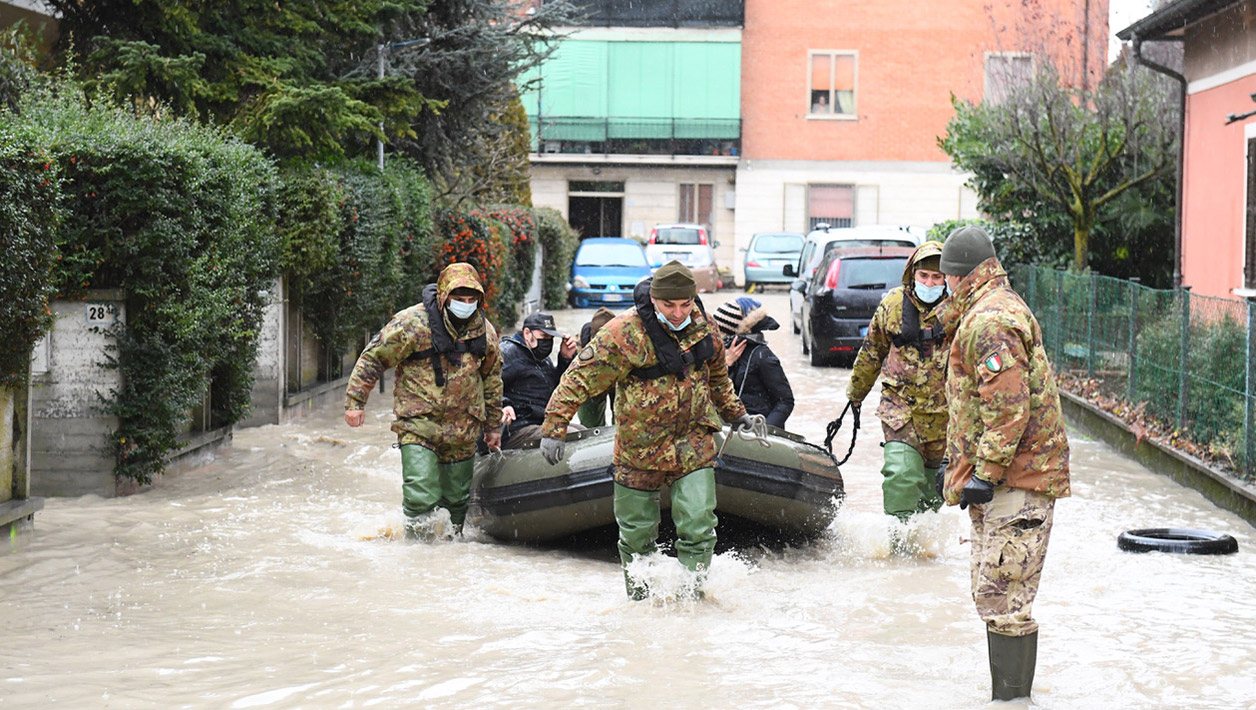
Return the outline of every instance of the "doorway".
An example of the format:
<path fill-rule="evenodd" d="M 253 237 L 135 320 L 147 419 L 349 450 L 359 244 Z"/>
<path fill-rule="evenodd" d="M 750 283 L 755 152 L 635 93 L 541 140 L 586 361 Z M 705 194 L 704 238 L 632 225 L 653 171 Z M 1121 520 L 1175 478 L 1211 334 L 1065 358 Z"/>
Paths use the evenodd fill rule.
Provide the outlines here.
<path fill-rule="evenodd" d="M 570 181 L 569 188 L 568 221 L 571 226 L 579 232 L 582 238 L 593 237 L 623 237 L 623 204 L 624 188 L 621 182 Z"/>

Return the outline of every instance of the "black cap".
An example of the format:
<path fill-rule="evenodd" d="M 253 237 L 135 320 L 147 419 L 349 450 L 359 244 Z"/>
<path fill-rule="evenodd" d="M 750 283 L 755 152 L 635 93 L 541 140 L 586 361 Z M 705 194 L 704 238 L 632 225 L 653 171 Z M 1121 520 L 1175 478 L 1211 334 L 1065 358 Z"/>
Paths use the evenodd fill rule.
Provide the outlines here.
<path fill-rule="evenodd" d="M 556 329 L 553 316 L 547 313 L 541 312 L 537 312 L 526 317 L 523 323 L 523 328 L 544 333 L 553 337 L 560 337 L 560 332 Z"/>

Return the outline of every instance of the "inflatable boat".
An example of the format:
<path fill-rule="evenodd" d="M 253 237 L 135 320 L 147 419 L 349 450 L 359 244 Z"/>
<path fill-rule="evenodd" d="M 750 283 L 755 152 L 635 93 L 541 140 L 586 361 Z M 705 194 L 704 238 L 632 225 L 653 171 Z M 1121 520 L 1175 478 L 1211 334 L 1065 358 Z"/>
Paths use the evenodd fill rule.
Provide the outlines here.
<path fill-rule="evenodd" d="M 612 462 L 615 428 L 603 427 L 568 434 L 564 460 L 551 467 L 543 458 L 535 441 L 526 447 L 477 457 L 468 520 L 492 537 L 503 541 L 542 542 L 556 540 L 614 524 Z M 828 451 L 784 430 L 769 426 L 764 437 L 730 434 L 727 427 L 715 436 L 717 449 L 723 447 L 716 466 L 717 510 L 722 531 L 745 521 L 777 533 L 784 539 L 816 538 L 829 525 L 844 494 L 843 481 L 835 460 Z M 662 507 L 668 508 L 666 491 Z"/>

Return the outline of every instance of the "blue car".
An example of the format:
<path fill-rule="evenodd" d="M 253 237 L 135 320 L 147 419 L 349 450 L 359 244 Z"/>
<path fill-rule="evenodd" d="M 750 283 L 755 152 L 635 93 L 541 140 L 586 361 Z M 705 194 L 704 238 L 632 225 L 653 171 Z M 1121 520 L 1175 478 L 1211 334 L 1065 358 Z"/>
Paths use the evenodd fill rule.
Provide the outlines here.
<path fill-rule="evenodd" d="M 574 306 L 584 308 L 605 306 L 613 308 L 632 306 L 632 292 L 638 282 L 652 274 L 642 245 L 637 240 L 626 238 L 587 238 L 582 240 L 573 260 L 569 290 L 569 299 Z"/>

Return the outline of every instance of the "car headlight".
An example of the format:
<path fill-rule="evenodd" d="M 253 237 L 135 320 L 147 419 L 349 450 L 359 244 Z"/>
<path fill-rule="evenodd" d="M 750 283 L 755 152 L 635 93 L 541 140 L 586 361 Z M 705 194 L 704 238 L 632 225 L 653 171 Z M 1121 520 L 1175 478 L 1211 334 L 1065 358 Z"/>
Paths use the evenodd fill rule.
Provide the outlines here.
<path fill-rule="evenodd" d="M 573 278 L 573 284 L 574 288 L 579 289 L 588 289 L 590 286 L 588 281 L 585 277 L 581 276 L 577 276 Z"/>

